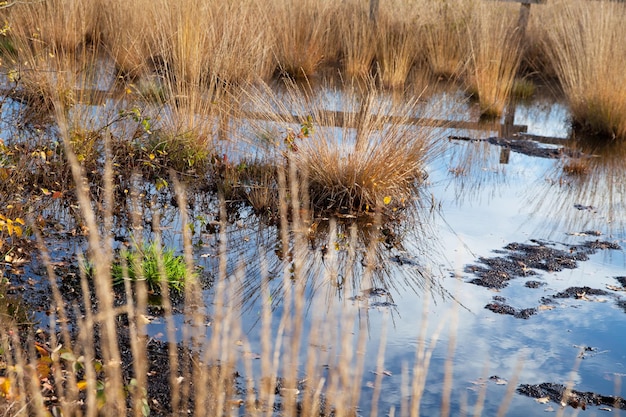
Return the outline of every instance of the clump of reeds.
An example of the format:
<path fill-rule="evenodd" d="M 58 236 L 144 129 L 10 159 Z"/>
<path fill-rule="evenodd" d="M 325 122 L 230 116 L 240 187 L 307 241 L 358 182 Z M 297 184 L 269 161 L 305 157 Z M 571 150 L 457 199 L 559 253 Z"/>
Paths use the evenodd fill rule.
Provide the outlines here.
<path fill-rule="evenodd" d="M 149 57 L 151 41 L 151 36 L 157 29 L 166 29 L 157 24 L 155 13 L 159 10 L 156 6 L 157 2 L 141 1 L 132 3 L 119 0 L 105 1 L 93 0 L 93 3 L 97 4 L 99 8 L 97 37 L 101 40 L 102 46 L 107 55 L 112 62 L 114 69 L 114 75 L 128 81 L 134 81 L 150 72 L 151 67 Z"/>
<path fill-rule="evenodd" d="M 54 0 L 47 2 L 18 2 L 7 5 L 5 20 L 8 30 L 4 35 L 12 39 L 16 36 L 20 38 L 18 42 L 23 44 L 27 39 L 33 48 L 45 47 L 66 53 L 71 53 L 83 47 L 93 41 L 93 35 L 96 25 L 97 9 L 94 1 L 64 1 Z"/>
<path fill-rule="evenodd" d="M 469 92 L 477 96 L 481 114 L 486 117 L 498 117 L 502 115 L 510 95 L 521 59 L 520 38 L 517 27 L 517 15 L 505 4 L 495 4 L 483 2 L 476 6 L 471 19 L 466 27 L 469 57 L 466 72 L 466 79 Z"/>
<path fill-rule="evenodd" d="M 378 76 L 383 86 L 392 89 L 400 89 L 404 87 L 412 68 L 416 61 L 418 49 L 417 43 L 419 28 L 415 12 L 409 5 L 396 3 L 393 8 L 386 8 L 381 11 L 376 22 L 376 37 L 377 41 L 376 52 L 376 61 Z"/>
<path fill-rule="evenodd" d="M 435 76 L 447 79 L 453 79 L 459 76 L 464 65 L 467 46 L 465 41 L 467 21 L 471 15 L 471 2 L 463 1 L 456 2 L 425 2 L 424 7 L 428 12 L 421 30 L 425 56 L 430 70 Z"/>
<path fill-rule="evenodd" d="M 335 22 L 333 26 L 333 34 L 336 40 L 341 46 L 341 67 L 348 77 L 358 77 L 365 78 L 372 74 L 372 67 L 376 54 L 376 32 L 374 23 L 370 18 L 369 13 L 363 2 L 355 1 L 344 2 L 340 5 L 335 17 Z"/>
<path fill-rule="evenodd" d="M 569 104 L 573 125 L 589 134 L 612 138 L 626 139 L 626 74 L 623 69 L 626 62 L 626 51 L 623 47 L 623 23 L 626 16 L 626 6 L 621 2 L 610 2 L 592 3 L 581 1 L 559 2 L 549 5 L 551 12 L 542 25 L 541 31 L 544 42 L 545 56 L 554 69 Z"/>
<path fill-rule="evenodd" d="M 277 0 L 276 2 L 269 4 L 268 20 L 273 36 L 274 53 L 276 68 L 280 75 L 284 75 L 296 79 L 302 79 L 307 78 L 315 74 L 320 65 L 328 58 L 328 40 L 334 7 L 334 3 L 327 0 L 318 1 L 308 0 L 301 1 L 287 0 Z"/>
<path fill-rule="evenodd" d="M 420 108 L 417 97 L 407 98 L 403 101 L 395 101 L 378 90 L 371 79 L 364 87 L 346 86 L 338 111 L 328 109 L 322 99 L 313 97 L 309 91 L 291 83 L 283 94 L 278 94 L 268 89 L 257 91 L 249 100 L 257 103 L 257 108 L 273 110 L 279 114 L 266 113 L 265 119 L 260 122 L 251 121 L 259 132 L 265 130 L 261 137 L 266 138 L 256 144 L 262 144 L 276 163 L 296 170 L 302 177 L 304 187 L 314 209 L 325 213 L 342 212 L 359 213 L 396 208 L 411 204 L 424 176 L 424 163 L 436 147 L 436 137 L 431 126 L 418 126 L 412 118 Z M 291 115 L 294 110 L 297 115 L 294 122 Z"/>

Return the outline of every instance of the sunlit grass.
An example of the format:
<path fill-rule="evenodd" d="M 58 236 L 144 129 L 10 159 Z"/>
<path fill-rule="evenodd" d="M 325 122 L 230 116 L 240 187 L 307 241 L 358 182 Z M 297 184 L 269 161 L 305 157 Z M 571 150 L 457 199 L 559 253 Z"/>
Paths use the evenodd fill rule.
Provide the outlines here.
<path fill-rule="evenodd" d="M 471 2 L 465 1 L 459 1 L 454 3 L 444 2 L 425 2 L 424 6 L 428 13 L 422 29 L 426 60 L 430 69 L 435 76 L 447 79 L 454 79 L 460 75 L 466 61 L 467 45 L 465 41 L 466 34 L 465 29 L 471 14 Z"/>
<path fill-rule="evenodd" d="M 626 15 L 626 6 L 619 2 L 603 2 L 596 4 L 579 1 L 557 2 L 550 6 L 550 15 L 546 19 L 542 32 L 546 57 L 554 69 L 569 103 L 573 125 L 589 134 L 611 138 L 626 139 L 626 74 L 623 70 L 626 60 L 626 51 L 623 47 L 623 22 Z"/>
<path fill-rule="evenodd" d="M 315 1 L 311 0 L 298 1 L 292 0 L 279 0 L 269 5 L 268 21 L 273 38 L 273 49 L 277 70 L 281 74 L 297 79 L 304 79 L 313 75 L 328 57 L 328 38 L 333 15 L 334 3 L 328 0 Z"/>
<path fill-rule="evenodd" d="M 497 117 L 502 115 L 510 95 L 521 59 L 521 49 L 516 31 L 517 15 L 504 3 L 494 3 L 482 2 L 475 9 L 471 19 L 466 27 L 469 53 L 469 59 L 466 71 L 466 77 L 469 92 L 476 95 L 480 106 L 481 114 L 487 117 Z"/>
<path fill-rule="evenodd" d="M 389 211 L 411 205 L 416 191 L 423 181 L 425 162 L 434 154 L 437 144 L 434 127 L 413 124 L 411 118 L 420 111 L 419 96 L 398 101 L 376 89 L 374 82 L 371 78 L 367 84 L 343 86 L 339 112 L 329 111 L 322 100 L 313 97 L 307 87 L 289 84 L 285 92 L 278 94 L 266 87 L 245 99 L 257 103 L 257 108 L 268 110 L 268 120 L 250 121 L 263 139 L 256 144 L 267 153 L 267 157 L 287 171 L 294 168 L 303 181 L 302 186 L 310 205 L 315 211 L 331 213 L 364 213 L 378 210 Z M 296 123 L 289 118 L 294 109 L 299 116 Z"/>

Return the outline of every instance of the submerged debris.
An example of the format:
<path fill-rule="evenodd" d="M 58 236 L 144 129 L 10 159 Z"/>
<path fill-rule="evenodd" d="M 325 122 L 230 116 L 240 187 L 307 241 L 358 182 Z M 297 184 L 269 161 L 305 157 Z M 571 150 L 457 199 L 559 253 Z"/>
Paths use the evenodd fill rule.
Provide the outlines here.
<path fill-rule="evenodd" d="M 494 301 L 494 302 L 487 304 L 485 308 L 495 313 L 500 314 L 511 315 L 516 318 L 527 319 L 533 315 L 537 313 L 537 309 L 535 308 L 517 309 L 511 306 L 498 301 Z"/>
<path fill-rule="evenodd" d="M 565 156 L 575 158 L 579 158 L 584 155 L 579 151 L 562 147 L 550 147 L 542 146 L 536 141 L 529 139 L 519 139 L 492 137 L 484 139 L 482 138 L 474 138 L 462 136 L 449 136 L 449 140 L 472 141 L 470 142 L 482 141 L 491 144 L 507 148 L 515 152 L 534 157 L 553 159 L 561 158 Z"/>
<path fill-rule="evenodd" d="M 528 276 L 537 274 L 536 270 L 552 272 L 577 268 L 578 262 L 588 260 L 590 255 L 598 250 L 613 249 L 620 249 L 619 245 L 613 242 L 596 240 L 583 242 L 582 244 L 567 246 L 567 250 L 557 249 L 554 244 L 532 239 L 530 244 L 520 243 L 511 243 L 505 246 L 503 250 L 497 252 L 504 255 L 490 258 L 481 257 L 478 261 L 481 265 L 469 265 L 465 268 L 465 272 L 474 274 L 478 277 L 469 281 L 474 284 L 490 288 L 500 289 L 508 285 L 508 281 L 514 278 Z"/>
<path fill-rule="evenodd" d="M 581 407 L 584 411 L 588 405 L 606 405 L 621 409 L 626 409 L 626 402 L 622 397 L 606 395 L 590 392 L 584 392 L 576 390 L 567 390 L 565 386 L 561 384 L 551 383 L 542 383 L 537 385 L 526 384 L 522 384 L 517 388 L 517 392 L 532 398 L 540 399 L 545 398 L 562 405 L 566 405 L 575 408 Z"/>
<path fill-rule="evenodd" d="M 586 286 L 584 287 L 570 287 L 551 296 L 554 298 L 563 298 L 582 299 L 589 295 L 599 295 L 603 296 L 612 295 L 609 292 L 601 289 L 597 289 Z"/>

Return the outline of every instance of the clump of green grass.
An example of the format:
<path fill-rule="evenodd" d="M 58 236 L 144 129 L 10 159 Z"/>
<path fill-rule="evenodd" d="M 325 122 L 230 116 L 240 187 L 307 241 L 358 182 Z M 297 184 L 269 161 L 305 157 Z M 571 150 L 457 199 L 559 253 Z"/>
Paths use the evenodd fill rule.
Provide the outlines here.
<path fill-rule="evenodd" d="M 607 138 L 626 139 L 626 73 L 624 69 L 626 62 L 626 50 L 623 46 L 623 23 L 626 18 L 626 5 L 621 2 L 603 2 L 598 4 L 581 1 L 557 2 L 552 6 L 552 14 L 547 18 L 542 30 L 545 54 L 556 73 L 570 107 L 573 126 L 589 134 Z"/>
<path fill-rule="evenodd" d="M 114 263 L 111 268 L 111 272 L 114 284 L 119 286 L 127 278 L 133 281 L 140 279 L 145 280 L 149 290 L 157 294 L 161 292 L 161 284 L 162 280 L 166 281 L 170 289 L 177 293 L 181 293 L 184 290 L 185 284 L 188 278 L 184 256 L 180 255 L 175 255 L 175 251 L 171 248 L 165 249 L 160 249 L 154 242 L 132 250 L 122 249 L 119 254 L 120 260 Z M 163 269 L 163 275 L 158 265 L 162 261 Z"/>

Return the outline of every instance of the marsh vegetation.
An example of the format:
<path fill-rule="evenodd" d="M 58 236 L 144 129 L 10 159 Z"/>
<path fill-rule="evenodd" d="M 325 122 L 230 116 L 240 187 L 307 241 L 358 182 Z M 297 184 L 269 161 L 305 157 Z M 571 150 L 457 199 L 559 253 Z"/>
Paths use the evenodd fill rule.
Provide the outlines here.
<path fill-rule="evenodd" d="M 602 183 L 611 207 L 621 207 L 622 183 L 617 172 L 626 133 L 623 23 L 626 7 L 622 2 L 551 1 L 533 8 L 528 31 L 520 32 L 518 3 L 471 0 L 395 0 L 384 3 L 372 17 L 368 1 L 199 1 L 50 0 L 11 2 L 1 6 L 0 55 L 0 253 L 3 259 L 0 288 L 0 413 L 7 416 L 186 415 L 382 415 L 450 414 L 456 390 L 452 367 L 460 312 L 470 307 L 443 282 L 451 248 L 439 244 L 442 204 L 431 191 L 433 167 L 445 160 L 458 183 L 490 173 L 481 152 L 450 156 L 450 129 L 482 123 L 497 127 L 515 116 L 515 100 L 530 100 L 537 91 L 552 94 L 567 103 L 571 136 L 549 180 L 571 191 L 561 201 L 568 207 L 597 198 L 592 184 Z M 417 332 L 396 378 L 402 379 L 389 410 L 384 408 L 382 381 L 392 374 L 385 366 L 386 330 L 396 325 L 395 298 L 407 292 L 422 300 L 419 311 L 411 311 Z M 446 358 L 436 376 L 437 406 L 423 403 L 431 361 L 440 338 L 447 342 Z M 512 379 L 497 410 L 503 416 L 516 386 Z M 438 302 L 452 306 L 442 319 L 428 317 Z M 393 324 L 369 317 L 374 308 L 383 311 Z M 486 400 L 482 394 L 475 398 L 474 414 L 479 416 Z M 619 215 L 609 220 L 615 236 L 621 236 Z M 369 336 L 373 322 L 381 326 L 373 347 Z M 508 163 L 509 154 L 500 154 L 500 164 Z"/>

